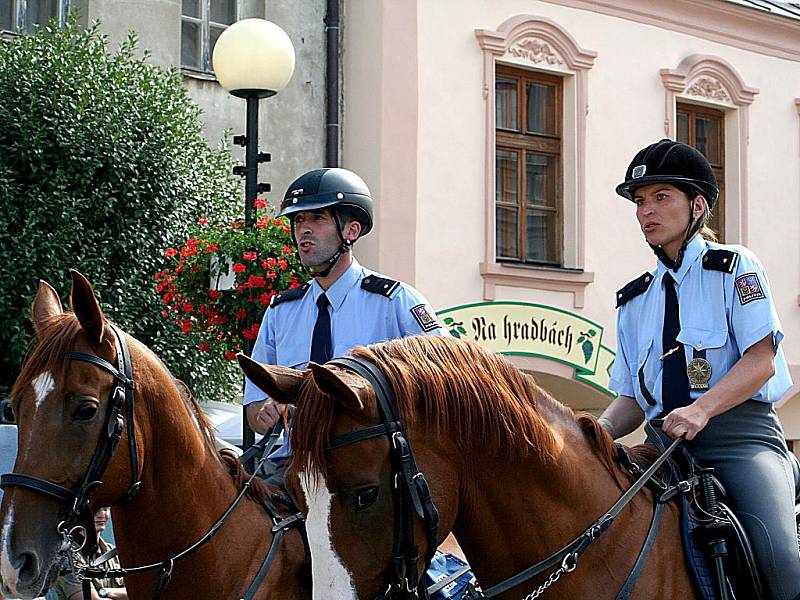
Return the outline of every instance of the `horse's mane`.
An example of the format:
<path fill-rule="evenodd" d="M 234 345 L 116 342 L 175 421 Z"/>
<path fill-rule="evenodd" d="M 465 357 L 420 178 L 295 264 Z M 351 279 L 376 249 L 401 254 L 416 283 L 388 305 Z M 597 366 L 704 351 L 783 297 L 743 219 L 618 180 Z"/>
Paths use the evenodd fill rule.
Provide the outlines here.
<path fill-rule="evenodd" d="M 251 482 L 246 494 L 258 504 L 263 505 L 266 501 L 277 502 L 282 505 L 288 511 L 296 511 L 293 502 L 289 496 L 281 489 L 271 485 L 262 479 L 256 477 Z M 231 449 L 224 448 L 219 451 L 220 459 L 230 475 L 236 488 L 240 490 L 244 485 L 250 475 L 243 467 L 239 458 Z"/>
<path fill-rule="evenodd" d="M 553 460 L 559 451 L 557 439 L 541 414 L 545 405 L 551 415 L 574 419 L 573 411 L 554 401 L 527 375 L 518 370 L 505 359 L 486 350 L 475 343 L 446 337 L 415 336 L 355 349 L 353 355 L 371 361 L 379 367 L 394 390 L 401 417 L 407 426 L 417 422 L 432 435 L 446 435 L 462 448 L 480 447 L 483 452 L 495 452 L 510 457 L 525 457 L 535 453 L 543 460 Z M 312 465 L 324 473 L 326 465 L 325 451 L 332 437 L 337 408 L 333 398 L 321 392 L 308 376 L 298 396 L 298 408 L 292 432 L 293 461 L 310 469 Z"/>
<path fill-rule="evenodd" d="M 622 489 L 629 485 L 629 480 L 623 475 L 623 471 L 619 468 L 617 447 L 613 439 L 607 431 L 602 427 L 594 416 L 589 414 L 582 414 L 577 417 L 577 423 L 588 439 L 592 441 L 605 467 L 615 479 Z M 625 447 L 631 460 L 646 468 L 658 458 L 660 452 L 656 447 L 644 444 L 631 447 Z"/>
<path fill-rule="evenodd" d="M 146 350 L 158 361 L 169 376 L 176 387 L 178 394 L 184 402 L 194 418 L 206 448 L 213 455 L 217 455 L 217 449 L 215 443 L 214 426 L 193 395 L 188 385 L 183 381 L 173 377 L 163 361 L 148 349 Z"/>

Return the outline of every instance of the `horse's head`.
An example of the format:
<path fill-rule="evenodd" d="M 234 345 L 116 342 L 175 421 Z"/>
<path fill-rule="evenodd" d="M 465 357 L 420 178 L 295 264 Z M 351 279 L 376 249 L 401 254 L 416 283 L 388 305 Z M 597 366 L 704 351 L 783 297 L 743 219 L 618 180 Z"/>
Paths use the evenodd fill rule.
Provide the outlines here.
<path fill-rule="evenodd" d="M 336 366 L 310 364 L 305 374 L 282 367 L 262 365 L 242 357 L 239 361 L 252 381 L 278 402 L 297 404 L 291 438 L 294 455 L 286 478 L 287 486 L 306 516 L 306 525 L 312 558 L 314 598 L 375 598 L 385 592 L 390 583 L 394 536 L 401 526 L 394 515 L 398 504 L 393 467 L 391 434 L 378 426 L 384 421 L 374 389 L 366 379 L 349 370 Z M 427 472 L 448 472 L 445 461 L 449 458 L 439 445 L 434 449 L 416 440 L 413 453 Z M 429 544 L 424 520 L 415 516 L 414 510 L 405 505 L 411 511 L 407 525 L 413 530 L 414 544 L 419 546 L 418 578 L 422 576 Z M 437 505 L 452 509 L 453 498 L 440 489 L 437 495 Z M 347 434 L 365 431 L 365 436 L 352 439 Z"/>
<path fill-rule="evenodd" d="M 27 598 L 36 597 L 51 585 L 58 575 L 58 555 L 63 539 L 59 532 L 60 523 L 71 523 L 72 506 L 67 497 L 59 497 L 59 488 L 67 493 L 76 491 L 84 481 L 100 439 L 114 423 L 106 424 L 106 417 L 117 382 L 110 373 L 90 362 L 69 358 L 76 353 L 96 356 L 114 366 L 116 358 L 115 335 L 106 321 L 88 279 L 72 270 L 73 288 L 71 298 L 72 312 L 63 310 L 57 293 L 46 282 L 41 282 L 32 306 L 32 315 L 36 341 L 11 391 L 11 404 L 19 429 L 18 453 L 14 473 L 23 479 L 5 480 L 3 502 L 0 512 L 0 578 L 4 595 Z M 103 484 L 92 492 L 92 510 L 120 500 L 129 485 L 130 475 L 129 453 L 123 433 L 123 442 L 103 475 Z M 44 490 L 36 488 L 35 481 L 44 482 Z"/>

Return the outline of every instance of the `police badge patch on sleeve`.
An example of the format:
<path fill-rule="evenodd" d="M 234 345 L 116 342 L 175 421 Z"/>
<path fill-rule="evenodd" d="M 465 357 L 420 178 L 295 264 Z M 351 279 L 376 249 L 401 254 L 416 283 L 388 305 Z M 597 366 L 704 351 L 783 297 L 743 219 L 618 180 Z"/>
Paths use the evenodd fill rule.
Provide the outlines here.
<path fill-rule="evenodd" d="M 419 304 L 410 309 L 412 314 L 424 333 L 440 327 L 439 323 L 435 316 L 430 314 L 427 309 L 425 304 Z"/>
<path fill-rule="evenodd" d="M 747 273 L 736 278 L 735 282 L 735 286 L 741 305 L 744 305 L 752 301 L 766 298 L 762 286 L 756 273 Z"/>

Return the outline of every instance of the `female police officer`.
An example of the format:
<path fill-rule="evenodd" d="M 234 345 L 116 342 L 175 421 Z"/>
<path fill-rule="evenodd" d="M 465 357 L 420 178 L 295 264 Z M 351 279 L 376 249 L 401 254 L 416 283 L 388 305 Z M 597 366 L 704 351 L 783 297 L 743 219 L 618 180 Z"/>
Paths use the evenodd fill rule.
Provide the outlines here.
<path fill-rule="evenodd" d="M 617 193 L 635 203 L 638 223 L 658 259 L 657 268 L 633 281 L 618 292 L 618 349 L 610 386 L 619 394 L 599 420 L 615 438 L 631 433 L 645 418 L 665 417 L 662 429 L 670 437 L 686 436 L 688 449 L 702 465 L 715 467 L 715 473 L 727 489 L 731 506 L 741 519 L 753 545 L 765 587 L 776 600 L 800 598 L 800 556 L 795 528 L 794 503 L 798 469 L 797 461 L 789 452 L 773 405 L 792 385 L 780 344 L 783 334 L 772 300 L 766 273 L 757 258 L 745 247 L 713 244 L 713 234 L 706 225 L 719 192 L 709 163 L 700 152 L 686 145 L 665 139 L 640 150 L 628 167 L 625 181 L 616 188 Z"/>

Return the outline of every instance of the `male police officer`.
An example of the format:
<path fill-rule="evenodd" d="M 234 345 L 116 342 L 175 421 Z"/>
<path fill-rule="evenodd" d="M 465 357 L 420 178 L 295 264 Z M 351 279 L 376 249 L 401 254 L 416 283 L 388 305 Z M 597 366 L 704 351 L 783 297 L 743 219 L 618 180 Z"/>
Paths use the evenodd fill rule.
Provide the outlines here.
<path fill-rule="evenodd" d="M 354 242 L 373 228 L 372 200 L 368 188 L 360 177 L 346 169 L 330 168 L 308 172 L 291 184 L 281 204 L 281 214 L 290 217 L 300 260 L 313 277 L 312 282 L 276 295 L 265 313 L 252 354 L 254 361 L 303 369 L 310 360 L 321 364 L 335 356 L 344 354 L 354 347 L 417 334 L 447 335 L 425 298 L 413 287 L 362 268 L 352 255 L 351 249 Z M 249 424 L 256 431 L 263 434 L 278 420 L 281 411 L 248 379 L 244 396 Z"/>
<path fill-rule="evenodd" d="M 447 335 L 425 298 L 413 287 L 365 269 L 353 258 L 351 250 L 353 243 L 373 228 L 373 205 L 369 190 L 361 178 L 346 169 L 330 168 L 308 172 L 291 184 L 281 204 L 281 214 L 289 217 L 301 262 L 313 277 L 312 282 L 276 295 L 265 313 L 252 354 L 255 361 L 303 369 L 310 360 L 321 364 L 356 347 L 417 334 Z M 258 388 L 247 379 L 244 398 L 249 423 L 256 432 L 265 433 L 280 419 L 280 409 Z M 458 578 L 457 589 L 462 589 L 473 575 L 465 570 L 465 563 L 451 555 L 436 553 L 437 568 L 431 576 Z M 269 456 L 277 464 L 277 472 L 270 479 L 277 482 L 282 479 L 282 461 L 290 452 L 285 444 Z M 450 536 L 442 549 L 457 553 L 463 558 L 457 543 Z M 435 598 L 453 597 L 440 592 Z"/>

